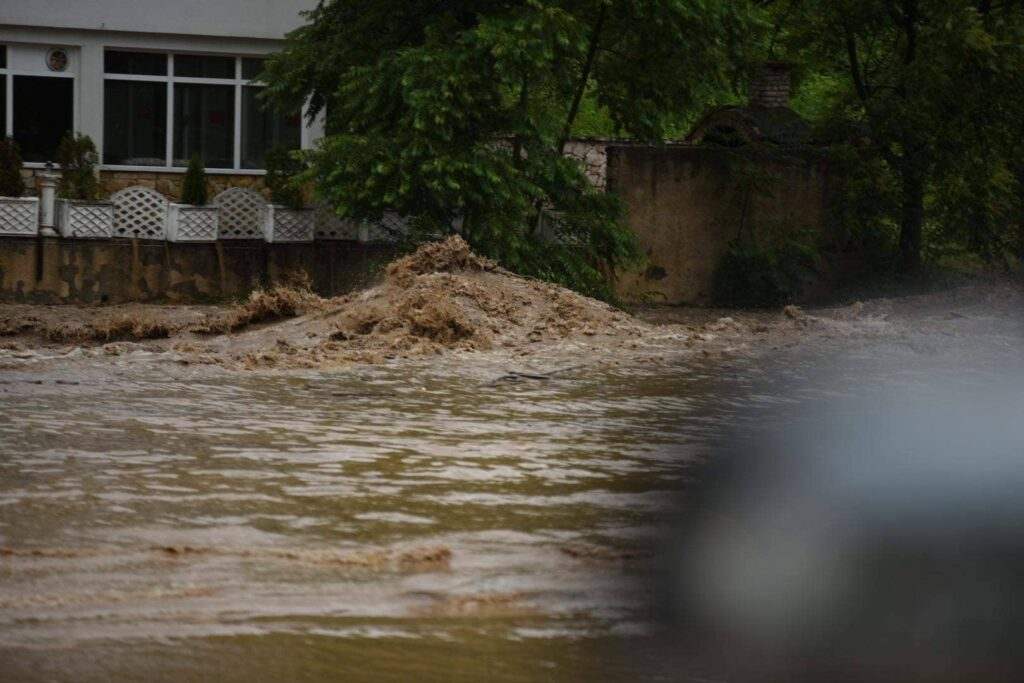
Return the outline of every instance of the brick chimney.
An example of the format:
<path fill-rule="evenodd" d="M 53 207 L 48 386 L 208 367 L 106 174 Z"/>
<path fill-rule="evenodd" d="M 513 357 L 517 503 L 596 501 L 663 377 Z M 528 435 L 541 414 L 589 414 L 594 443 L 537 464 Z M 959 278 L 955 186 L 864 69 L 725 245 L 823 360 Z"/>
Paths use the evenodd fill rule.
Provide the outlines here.
<path fill-rule="evenodd" d="M 789 106 L 790 86 L 790 65 L 783 62 L 767 62 L 762 64 L 751 84 L 749 104 L 753 107 L 769 108 L 776 107 L 785 107 Z"/>

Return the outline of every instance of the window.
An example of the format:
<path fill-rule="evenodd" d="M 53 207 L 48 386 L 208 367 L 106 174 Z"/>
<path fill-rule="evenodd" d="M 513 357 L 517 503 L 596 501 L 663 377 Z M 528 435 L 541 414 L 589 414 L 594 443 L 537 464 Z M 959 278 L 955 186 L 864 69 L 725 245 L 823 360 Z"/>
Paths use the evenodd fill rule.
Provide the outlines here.
<path fill-rule="evenodd" d="M 10 46 L 0 45 L 0 137 L 12 137 L 17 143 L 25 163 L 42 163 L 55 160 L 56 150 L 61 140 L 74 126 L 74 68 L 68 68 L 68 51 L 64 48 L 49 49 L 50 54 L 62 53 L 65 70 L 61 73 L 52 73 L 44 60 L 18 60 L 17 52 L 12 60 Z M 31 46 L 30 50 L 38 50 L 38 46 Z M 34 73 L 33 62 L 38 72 Z"/>
<path fill-rule="evenodd" d="M 186 84 L 177 84 L 174 90 L 174 165 L 185 166 L 193 155 L 198 153 L 207 166 L 218 168 L 233 168 L 234 116 L 234 90 L 233 86 Z"/>
<path fill-rule="evenodd" d="M 0 71 L 0 131 L 3 135 L 1 137 L 5 137 L 7 133 L 7 76 L 5 72 Z M 6 46 L 0 45 L 0 70 L 5 70 L 7 65 L 6 62 Z"/>
<path fill-rule="evenodd" d="M 167 86 L 161 83 L 122 81 L 111 81 L 105 84 L 104 103 L 104 161 L 108 164 L 143 166 L 164 166 L 166 161 Z"/>
<path fill-rule="evenodd" d="M 295 149 L 300 148 L 301 128 L 301 114 L 297 112 L 289 115 L 282 115 L 277 112 L 264 110 L 263 104 L 258 97 L 262 87 L 244 86 L 242 96 L 242 151 L 241 164 L 244 169 L 259 169 L 264 167 L 265 154 L 268 150 L 278 146 Z"/>
<path fill-rule="evenodd" d="M 148 75 L 154 75 L 167 76 L 167 55 L 159 53 L 141 53 L 107 50 L 104 56 L 105 72 L 111 74 Z"/>
<path fill-rule="evenodd" d="M 258 170 L 263 168 L 266 151 L 279 145 L 297 150 L 301 145 L 301 112 L 282 113 L 266 109 L 258 95 L 262 87 L 256 79 L 263 70 L 263 59 L 212 55 L 197 55 L 107 50 L 105 54 L 105 107 L 104 164 L 116 166 L 184 168 L 194 154 L 198 154 L 208 168 L 227 170 Z"/>
<path fill-rule="evenodd" d="M 73 79 L 67 78 L 15 75 L 13 79 L 13 136 L 20 148 L 23 160 L 27 162 L 44 162 L 53 160 L 60 141 L 73 127 Z"/>
<path fill-rule="evenodd" d="M 244 79 L 251 80 L 257 80 L 264 68 L 265 59 L 257 58 L 244 58 L 242 61 L 242 75 Z"/>
<path fill-rule="evenodd" d="M 187 55 L 176 55 L 174 65 L 174 75 L 180 77 L 212 78 L 221 79 L 235 79 L 235 58 Z"/>

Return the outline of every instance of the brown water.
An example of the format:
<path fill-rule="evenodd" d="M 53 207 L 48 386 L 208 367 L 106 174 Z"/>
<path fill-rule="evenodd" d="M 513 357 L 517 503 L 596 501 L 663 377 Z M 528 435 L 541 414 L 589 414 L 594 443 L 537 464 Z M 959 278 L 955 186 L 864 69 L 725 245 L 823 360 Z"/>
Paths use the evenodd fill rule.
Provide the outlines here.
<path fill-rule="evenodd" d="M 0 547 L 0 666 L 18 680 L 167 679 L 205 675 L 234 680 L 344 672 L 346 679 L 416 675 L 430 679 L 575 679 L 587 669 L 593 644 L 644 630 L 643 597 L 629 577 L 642 569 L 660 503 L 680 484 L 681 468 L 714 421 L 679 419 L 697 411 L 709 374 L 626 370 L 568 373 L 560 379 L 494 383 L 497 365 L 407 365 L 301 377 L 194 372 L 136 358 L 58 364 L 45 371 L 7 373 L 0 397 Z M 451 559 L 412 561 L 402 553 L 428 552 L 448 548 Z"/>
<path fill-rule="evenodd" d="M 828 397 L 842 387 L 814 385 L 811 362 L 795 349 L 712 363 L 681 357 L 658 364 L 602 365 L 574 370 L 549 380 L 494 381 L 509 365 L 482 358 L 290 375 L 240 374 L 204 368 L 179 368 L 154 355 L 43 362 L 3 373 L 0 395 L 0 677 L 4 680 L 565 680 L 633 680 L 630 662 L 650 629 L 649 560 L 669 499 L 685 485 L 687 469 L 744 410 Z M 914 360 L 931 356 L 936 348 L 903 338 L 852 342 L 846 338 L 827 342 L 825 352 L 875 361 L 880 349 L 898 360 L 912 382 Z M 1015 352 L 1001 332 L 986 335 L 1008 354 Z M 836 371 L 858 376 L 863 362 Z M 957 349 L 969 347 L 962 334 L 953 338 Z"/>

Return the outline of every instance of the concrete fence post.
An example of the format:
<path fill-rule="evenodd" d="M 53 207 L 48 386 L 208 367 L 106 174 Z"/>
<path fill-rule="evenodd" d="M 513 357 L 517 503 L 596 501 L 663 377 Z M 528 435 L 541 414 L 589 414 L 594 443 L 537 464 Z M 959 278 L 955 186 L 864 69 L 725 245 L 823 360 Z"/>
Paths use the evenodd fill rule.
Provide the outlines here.
<path fill-rule="evenodd" d="M 36 174 L 40 190 L 40 234 L 44 236 L 56 236 L 57 234 L 54 228 L 56 191 L 57 182 L 60 176 L 52 170 L 52 166 L 48 164 L 47 170 Z"/>

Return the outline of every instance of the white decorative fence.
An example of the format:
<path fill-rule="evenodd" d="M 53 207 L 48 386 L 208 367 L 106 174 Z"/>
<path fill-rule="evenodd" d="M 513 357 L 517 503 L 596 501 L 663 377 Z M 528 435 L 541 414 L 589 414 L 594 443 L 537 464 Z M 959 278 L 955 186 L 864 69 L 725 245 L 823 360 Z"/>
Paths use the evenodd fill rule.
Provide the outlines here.
<path fill-rule="evenodd" d="M 315 236 L 314 209 L 308 208 L 302 208 L 296 209 L 270 203 L 266 208 L 264 216 L 264 234 L 266 241 L 271 243 L 294 242 L 308 242 L 313 241 Z"/>
<path fill-rule="evenodd" d="M 214 198 L 213 202 L 219 209 L 219 230 L 221 239 L 263 239 L 263 233 L 265 221 L 265 214 L 267 203 L 261 195 L 251 189 L 234 187 L 223 191 Z"/>
<path fill-rule="evenodd" d="M 118 237 L 136 239 L 167 240 L 173 242 L 212 242 L 218 239 L 264 240 L 271 243 L 296 243 L 323 240 L 394 241 L 408 232 L 408 220 L 394 212 L 386 212 L 380 221 L 364 222 L 340 219 L 327 206 L 294 208 L 268 203 L 261 194 L 249 188 L 233 187 L 220 192 L 208 206 L 195 206 L 173 202 L 154 189 L 137 184 L 115 192 L 108 201 L 57 200 L 54 205 L 55 225 L 63 237 L 94 238 Z M 13 198 L 2 197 L 0 201 L 0 235 L 38 235 L 42 201 L 35 197 Z"/>
<path fill-rule="evenodd" d="M 168 241 L 177 242 L 212 242 L 217 240 L 219 232 L 219 209 L 214 206 L 199 206 L 175 203 L 171 203 L 168 208 L 166 227 L 166 236 Z"/>
<path fill-rule="evenodd" d="M 321 205 L 316 208 L 314 220 L 315 228 L 315 238 L 319 240 L 357 240 L 359 235 L 359 222 L 340 218 L 330 208 Z"/>
<path fill-rule="evenodd" d="M 0 201 L 0 235 L 11 236 L 33 236 L 38 233 L 39 219 L 39 199 L 34 197 L 2 197 Z"/>
<path fill-rule="evenodd" d="M 114 206 L 111 202 L 68 200 L 57 200 L 56 205 L 56 226 L 60 234 L 65 237 L 92 238 L 110 238 L 112 234 L 112 229 L 114 217 Z"/>
<path fill-rule="evenodd" d="M 115 236 L 148 239 L 165 239 L 165 225 L 169 202 L 163 195 L 152 189 L 141 186 L 132 186 L 116 192 L 109 198 L 114 207 L 114 224 L 113 231 Z"/>

